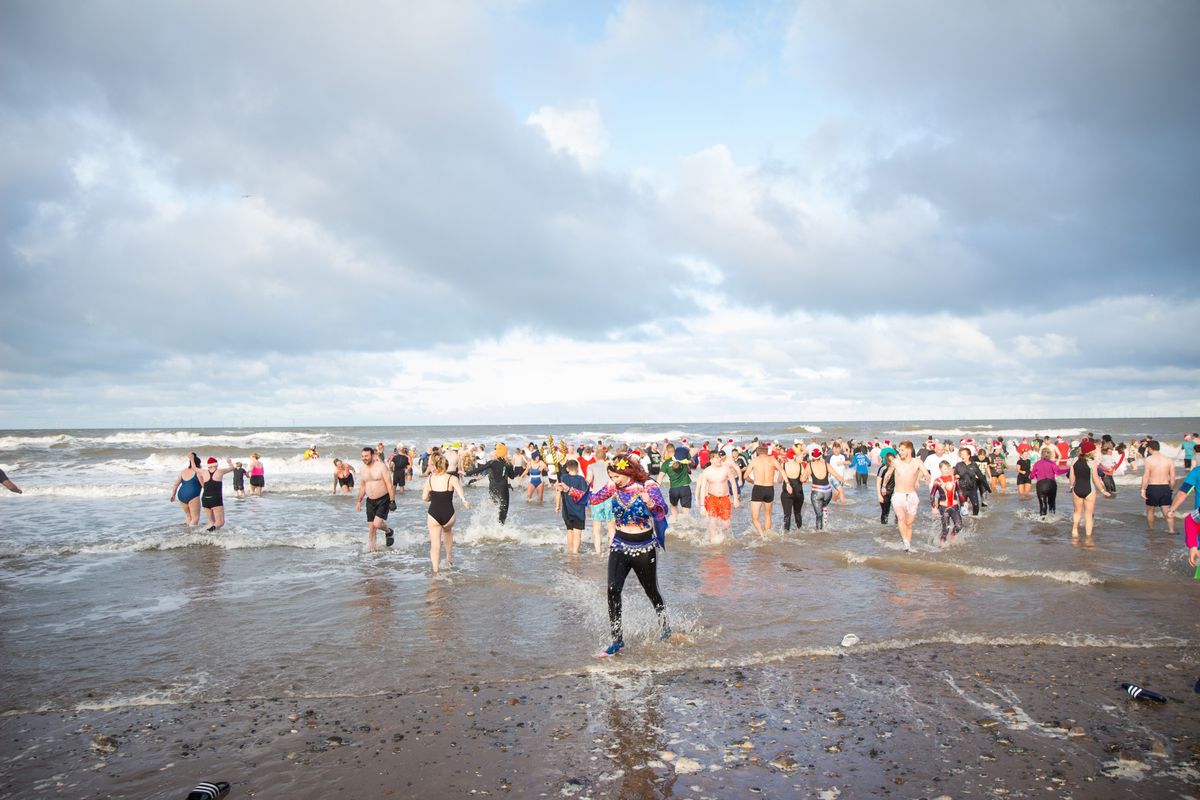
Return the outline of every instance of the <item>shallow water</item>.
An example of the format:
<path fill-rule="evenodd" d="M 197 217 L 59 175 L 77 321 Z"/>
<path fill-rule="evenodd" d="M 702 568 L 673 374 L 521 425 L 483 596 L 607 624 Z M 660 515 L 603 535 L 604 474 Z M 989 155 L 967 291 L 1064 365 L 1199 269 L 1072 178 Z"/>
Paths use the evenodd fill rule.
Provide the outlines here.
<path fill-rule="evenodd" d="M 833 507 L 827 532 L 815 532 L 808 504 L 802 532 L 782 533 L 777 502 L 775 531 L 763 537 L 751 532 L 746 505 L 735 514 L 733 539 L 710 546 L 699 519 L 673 521 L 659 579 L 679 642 L 658 644 L 654 616 L 632 575 L 625 594 L 627 652 L 612 663 L 591 658 L 607 637 L 603 559 L 590 552 L 590 530 L 580 556 L 564 554 L 562 526 L 551 505 L 530 505 L 516 492 L 508 526 L 500 527 L 480 485 L 467 490 L 473 509 L 459 511 L 453 571 L 430 576 L 424 506 L 415 490 L 401 496 L 391 520 L 399 535 L 395 549 L 373 555 L 365 551 L 365 519 L 348 496 L 331 496 L 331 455 L 354 461 L 362 442 L 430 444 L 445 440 L 525 442 L 545 434 L 522 430 L 409 428 L 318 431 L 0 431 L 0 461 L 27 494 L 0 496 L 0 676 L 5 691 L 1 709 L 93 708 L 227 697 L 360 695 L 476 677 L 491 680 L 604 670 L 752 664 L 836 649 L 846 632 L 860 636 L 859 649 L 891 649 L 928 641 L 1091 644 L 1132 647 L 1195 642 L 1199 629 L 1193 610 L 1200 588 L 1187 567 L 1182 537 L 1147 532 L 1135 476 L 1123 477 L 1117 498 L 1099 501 L 1095 541 L 1076 545 L 1069 536 L 1069 497 L 1060 485 L 1060 515 L 1046 522 L 1036 516 L 1036 500 L 1000 494 L 949 549 L 937 549 L 935 522 L 923 515 L 913 555 L 902 553 L 895 525 L 881 526 L 873 489 L 847 489 L 848 504 Z M 234 498 L 226 480 L 228 527 L 214 534 L 183 527 L 180 508 L 167 500 L 175 475 L 189 449 L 224 459 L 263 452 L 268 488 L 263 498 Z M 1152 430 L 1168 442 L 1199 426 L 1195 420 L 1112 420 L 1083 422 L 915 423 L 810 424 L 822 437 L 941 431 L 943 436 L 1097 431 L 1122 439 Z M 733 423 L 701 426 L 587 426 L 553 431 L 572 440 L 614 439 L 791 437 L 793 425 Z M 327 458 L 306 463 L 296 454 L 314 441 Z"/>

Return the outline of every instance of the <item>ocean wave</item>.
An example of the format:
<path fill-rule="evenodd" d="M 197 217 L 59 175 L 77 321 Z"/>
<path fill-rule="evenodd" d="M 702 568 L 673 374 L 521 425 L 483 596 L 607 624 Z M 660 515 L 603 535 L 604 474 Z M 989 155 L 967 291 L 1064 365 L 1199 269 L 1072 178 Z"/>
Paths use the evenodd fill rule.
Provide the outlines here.
<path fill-rule="evenodd" d="M 911 426 L 902 430 L 892 430 L 887 432 L 893 436 L 911 436 L 923 434 L 940 438 L 956 437 L 961 438 L 976 438 L 982 440 L 993 440 L 998 437 L 1009 439 L 1025 437 L 1031 438 L 1036 435 L 1049 436 L 1075 437 L 1087 432 L 1082 428 L 1020 429 L 994 429 L 990 426 L 969 426 L 965 428 L 933 429 L 916 426 Z"/>
<path fill-rule="evenodd" d="M 823 432 L 822 428 L 818 426 L 806 425 L 799 425 L 795 426 L 791 426 L 783 429 L 784 433 L 801 433 L 818 434 Z"/>
<path fill-rule="evenodd" d="M 147 430 L 143 431 L 121 431 L 102 436 L 92 436 L 65 434 L 25 436 L 19 435 L 0 436 L 0 449 L 68 447 L 79 448 L 155 448 L 194 449 L 220 447 L 248 449 L 278 447 L 291 447 L 304 448 L 311 444 L 329 444 L 338 441 L 334 434 L 312 431 L 262 431 L 246 433 L 207 433 L 187 431 Z"/>
<path fill-rule="evenodd" d="M 332 532 L 292 535 L 255 535 L 233 532 L 208 532 L 203 529 L 181 533 L 154 532 L 110 541 L 74 542 L 68 545 L 57 546 L 44 544 L 15 546 L 10 542 L 0 548 L 1 557 L 96 555 L 173 550 L 192 547 L 214 547 L 229 550 L 275 548 L 290 548 L 320 550 L 366 544 L 365 533 Z"/>

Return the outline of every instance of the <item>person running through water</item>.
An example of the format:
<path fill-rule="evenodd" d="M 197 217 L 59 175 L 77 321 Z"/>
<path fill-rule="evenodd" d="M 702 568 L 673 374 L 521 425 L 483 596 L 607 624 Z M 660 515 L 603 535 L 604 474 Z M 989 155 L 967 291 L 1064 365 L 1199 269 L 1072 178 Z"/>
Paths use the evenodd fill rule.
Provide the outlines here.
<path fill-rule="evenodd" d="M 1184 522 L 1185 544 L 1188 549 L 1188 564 L 1194 568 L 1200 565 L 1200 465 L 1189 470 L 1175 495 L 1172 503 L 1168 509 L 1168 518 L 1173 519 L 1177 509 L 1185 502 L 1190 493 L 1194 499 L 1194 507 L 1192 512 L 1185 516 Z"/>
<path fill-rule="evenodd" d="M 1081 441 L 1078 458 L 1070 468 L 1073 506 L 1072 527 L 1072 538 L 1077 540 L 1079 533 L 1079 523 L 1082 517 L 1085 529 L 1085 536 L 1089 538 L 1093 535 L 1094 519 L 1094 510 L 1098 491 L 1106 497 L 1111 497 L 1100 478 L 1095 460 L 1097 446 L 1090 438 Z"/>
<path fill-rule="evenodd" d="M 388 512 L 396 508 L 394 489 L 387 469 L 377 455 L 375 448 L 368 446 L 362 448 L 363 471 L 361 475 L 362 481 L 357 495 L 356 510 L 361 512 L 366 499 L 366 516 L 368 523 L 368 552 L 377 551 L 377 531 L 383 531 L 386 537 L 386 546 L 391 547 L 394 543 L 394 531 L 387 524 Z"/>
<path fill-rule="evenodd" d="M 1173 460 L 1161 454 L 1161 446 L 1157 440 L 1148 440 L 1145 445 L 1148 454 L 1145 461 L 1143 478 L 1141 484 L 1141 494 L 1146 506 L 1146 516 L 1148 529 L 1153 531 L 1155 524 L 1155 509 L 1159 511 L 1166 520 L 1169 534 L 1175 534 L 1174 519 L 1166 513 L 1170 505 L 1176 474 Z"/>
<path fill-rule="evenodd" d="M 457 493 L 465 508 L 469 509 L 470 505 L 466 499 L 458 476 L 448 473 L 448 462 L 446 457 L 439 455 L 432 460 L 433 474 L 427 477 L 422 493 L 422 499 L 429 502 L 427 517 L 427 526 L 430 538 L 430 557 L 434 574 L 438 574 L 440 565 L 440 551 L 444 546 L 447 568 L 453 568 L 452 553 L 452 531 L 457 518 L 452 497 Z"/>
<path fill-rule="evenodd" d="M 567 538 L 566 547 L 568 553 L 574 555 L 579 553 L 582 533 L 585 525 L 586 506 L 588 501 L 588 483 L 580 474 L 579 462 L 570 458 L 564 463 L 565 470 L 556 487 Z M 579 499 L 572 498 L 572 490 L 583 493 Z"/>
<path fill-rule="evenodd" d="M 960 481 L 955 471 L 947 461 L 942 461 L 939 466 L 940 476 L 932 481 L 931 496 L 934 509 L 939 512 L 941 520 L 940 544 L 945 545 L 948 541 L 953 542 L 957 534 L 962 528 L 963 524 L 959 505 L 966 501 L 960 490 Z"/>
<path fill-rule="evenodd" d="M 389 458 L 389 462 L 394 490 L 396 494 L 404 493 L 407 479 L 407 474 L 411 462 L 402 445 L 397 444 L 392 455 Z"/>
<path fill-rule="evenodd" d="M 1007 494 L 1007 482 L 1006 473 L 1007 463 L 1003 452 L 999 445 L 994 448 L 989 460 L 989 468 L 995 490 L 998 494 Z"/>
<path fill-rule="evenodd" d="M 669 443 L 666 448 L 660 470 L 669 480 L 669 498 L 673 514 L 678 514 L 682 516 L 689 516 L 692 504 L 691 473 L 690 452 L 686 446 L 675 447 Z"/>
<path fill-rule="evenodd" d="M 930 482 L 931 478 L 921 461 L 914 458 L 914 449 L 911 440 L 901 441 L 898 448 L 899 459 L 894 461 L 892 473 L 895 488 L 892 498 L 892 507 L 896 514 L 897 524 L 906 552 L 911 552 L 912 528 L 919 509 L 918 485 L 921 481 Z"/>
<path fill-rule="evenodd" d="M 1055 449 L 1049 446 L 1043 446 L 1040 451 L 1040 458 L 1033 466 L 1030 471 L 1030 478 L 1034 483 L 1041 517 L 1056 513 L 1057 475 L 1066 475 L 1070 468 L 1058 466 L 1056 457 L 1057 453 Z"/>
<path fill-rule="evenodd" d="M 539 451 L 535 451 L 531 458 L 529 469 L 529 481 L 527 493 L 527 503 L 532 502 L 534 495 L 537 494 L 537 501 L 540 506 L 544 502 L 545 480 L 548 468 Z"/>
<path fill-rule="evenodd" d="M 981 493 L 988 482 L 967 446 L 959 449 L 960 461 L 951 468 L 958 482 L 958 489 L 961 494 L 970 505 L 972 516 L 978 516 L 981 505 Z"/>
<path fill-rule="evenodd" d="M 624 646 L 622 622 L 622 592 L 628 573 L 632 570 L 637 577 L 658 618 L 660 640 L 667 641 L 671 633 L 657 579 L 658 550 L 665 546 L 664 536 L 667 504 L 658 486 L 638 462 L 625 456 L 620 456 L 608 464 L 608 483 L 591 494 L 590 503 L 597 504 L 612 499 L 616 521 L 616 531 L 610 543 L 607 589 L 611 642 L 598 656 L 609 657 L 617 655 Z M 583 490 L 560 487 L 559 491 L 569 491 L 575 500 L 583 499 Z"/>
<path fill-rule="evenodd" d="M 896 459 L 896 451 L 889 449 L 883 452 L 882 461 L 876 477 L 877 498 L 881 511 L 880 520 L 883 525 L 888 524 L 895 487 L 894 463 Z"/>
<path fill-rule="evenodd" d="M 810 478 L 810 501 L 814 512 L 816 530 L 823 531 L 828 517 L 828 508 L 834 496 L 834 482 L 841 477 L 823 457 L 823 450 L 815 445 L 810 452 L 809 470 Z"/>
<path fill-rule="evenodd" d="M 333 476 L 333 486 L 332 493 L 336 495 L 340 486 L 345 494 L 349 494 L 354 486 L 354 469 L 348 464 L 337 458 L 333 460 L 334 467 Z"/>
<path fill-rule="evenodd" d="M 709 542 L 714 545 L 724 540 L 724 535 L 730 533 L 732 507 L 740 507 L 740 497 L 731 491 L 733 483 L 728 465 L 724 463 L 726 457 L 718 450 L 712 450 L 709 455 L 709 465 L 701 471 L 697 486 L 698 503 L 701 515 L 709 518 Z"/>
<path fill-rule="evenodd" d="M 601 532 L 601 525 L 607 527 L 608 541 L 617 532 L 612 500 L 601 502 L 590 502 L 589 506 L 591 514 L 594 550 L 597 555 L 602 553 L 604 539 Z M 590 466 L 586 478 L 590 491 L 595 492 L 608 483 L 607 459 L 608 455 L 607 448 L 599 447 L 596 451 L 596 459 Z"/>
<path fill-rule="evenodd" d="M 252 453 L 249 467 L 251 494 L 255 496 L 261 496 L 265 485 L 265 470 L 258 453 Z"/>
<path fill-rule="evenodd" d="M 470 476 L 476 476 L 486 473 L 488 477 L 489 491 L 489 497 L 498 506 L 498 520 L 501 525 L 506 524 L 510 501 L 510 487 L 509 480 L 515 478 L 518 474 L 514 466 L 508 459 L 508 446 L 503 443 L 497 443 L 492 458 L 477 466 L 466 474 Z"/>
<path fill-rule="evenodd" d="M 785 473 L 777 460 L 768 454 L 768 445 L 759 443 L 753 458 L 742 472 L 746 481 L 752 484 L 750 509 L 752 526 L 761 535 L 772 528 L 772 506 L 774 501 L 775 483 L 777 477 L 783 480 L 785 492 L 792 492 L 791 485 L 787 482 Z"/>
<path fill-rule="evenodd" d="M 808 480 L 807 465 L 799 459 L 799 455 L 795 449 L 786 450 L 786 459 L 782 466 L 786 486 L 790 487 L 790 491 L 783 491 L 780 496 L 784 522 L 784 531 L 790 531 L 793 518 L 798 531 L 802 527 L 802 511 L 804 503 L 804 483 Z"/>
<path fill-rule="evenodd" d="M 198 455 L 193 452 L 189 454 L 187 466 L 180 473 L 172 488 L 171 497 L 172 502 L 178 501 L 183 509 L 185 516 L 185 524 L 189 526 L 197 525 L 200 520 L 200 506 L 201 484 L 199 477 L 201 463 Z"/>
<path fill-rule="evenodd" d="M 1016 462 L 1016 481 L 1018 494 L 1022 497 L 1029 497 L 1032 485 L 1031 474 L 1032 463 L 1029 457 L 1030 449 L 1023 450 L 1025 451 L 1018 450 L 1019 457 Z"/>
<path fill-rule="evenodd" d="M 225 520 L 223 501 L 223 475 L 234 471 L 235 467 L 232 460 L 227 459 L 227 467 L 217 469 L 218 460 L 211 457 L 207 461 L 207 469 L 199 472 L 199 478 L 201 482 L 201 502 L 209 521 L 208 532 L 214 532 L 224 526 Z"/>

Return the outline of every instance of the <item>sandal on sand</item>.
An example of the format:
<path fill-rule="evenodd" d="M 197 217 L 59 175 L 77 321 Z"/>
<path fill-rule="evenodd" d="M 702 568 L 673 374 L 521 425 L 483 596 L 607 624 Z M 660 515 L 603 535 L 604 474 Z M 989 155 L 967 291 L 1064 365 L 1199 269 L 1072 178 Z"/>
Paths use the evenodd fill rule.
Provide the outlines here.
<path fill-rule="evenodd" d="M 214 782 L 201 782 L 188 794 L 186 800 L 214 800 L 225 797 L 229 792 L 231 787 L 229 783 L 220 781 Z"/>

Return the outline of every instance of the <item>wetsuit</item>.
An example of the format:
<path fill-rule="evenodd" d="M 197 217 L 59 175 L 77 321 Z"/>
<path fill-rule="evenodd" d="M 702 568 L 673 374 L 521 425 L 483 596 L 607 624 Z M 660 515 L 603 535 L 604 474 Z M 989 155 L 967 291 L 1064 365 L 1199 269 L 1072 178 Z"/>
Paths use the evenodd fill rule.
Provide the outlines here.
<path fill-rule="evenodd" d="M 201 501 L 204 508 L 209 509 L 223 506 L 223 483 L 221 479 L 214 478 L 215 470 L 209 470 L 209 479 L 205 481 L 202 488 Z"/>
<path fill-rule="evenodd" d="M 1032 468 L 1030 474 L 1031 480 L 1035 482 L 1035 490 L 1038 498 L 1040 514 L 1044 517 L 1049 513 L 1056 513 L 1056 503 L 1057 487 L 1056 476 L 1067 472 L 1067 468 L 1059 468 L 1053 460 L 1041 459 Z"/>
<path fill-rule="evenodd" d="M 390 458 L 392 466 L 392 479 L 394 487 L 404 487 L 406 482 L 406 475 L 409 463 L 409 459 L 407 455 L 402 453 L 394 453 Z"/>
<path fill-rule="evenodd" d="M 832 500 L 833 490 L 828 464 L 819 458 L 814 460 L 814 464 L 819 461 L 824 464 L 825 472 L 824 477 L 819 477 L 814 469 L 811 474 L 811 484 L 810 498 L 814 511 L 817 530 L 823 530 L 826 512 L 826 508 Z"/>
<path fill-rule="evenodd" d="M 954 473 L 959 485 L 959 489 L 971 506 L 973 516 L 978 516 L 981 502 L 980 490 L 981 484 L 987 483 L 980 473 L 977 465 L 973 462 L 960 462 L 954 465 Z"/>
<path fill-rule="evenodd" d="M 931 495 L 935 505 L 939 509 L 942 529 L 940 540 L 944 542 L 951 531 L 956 535 L 962 528 L 963 524 L 959 504 L 961 498 L 960 487 L 960 482 L 954 475 L 948 478 L 940 476 L 934 480 Z"/>
<path fill-rule="evenodd" d="M 510 503 L 510 490 L 509 479 L 516 477 L 518 473 L 511 463 L 504 459 L 496 458 L 477 466 L 465 474 L 472 476 L 488 473 L 489 495 L 499 508 L 499 523 L 503 525 L 506 521 Z"/>
<path fill-rule="evenodd" d="M 201 495 L 201 485 L 198 477 L 194 470 L 193 475 L 190 479 L 182 481 L 177 493 L 177 500 L 186 505 L 192 500 Z"/>
<path fill-rule="evenodd" d="M 445 527 L 455 515 L 455 511 L 453 503 L 453 490 L 450 486 L 447 475 L 447 489 L 440 491 L 432 489 L 432 476 L 430 482 L 428 515 L 441 526 Z"/>
<path fill-rule="evenodd" d="M 1086 458 L 1080 457 L 1073 464 L 1071 470 L 1071 480 L 1073 493 L 1078 497 L 1082 499 L 1087 498 L 1091 493 L 1093 488 L 1092 483 L 1091 467 Z"/>
<path fill-rule="evenodd" d="M 244 492 L 245 488 L 245 476 L 247 475 L 247 471 L 241 467 L 236 467 L 233 472 L 233 487 L 235 491 Z"/>
<path fill-rule="evenodd" d="M 791 486 L 791 491 L 787 491 L 785 487 L 780 496 L 783 513 L 784 526 L 785 530 L 790 530 L 793 515 L 797 529 L 802 528 L 802 510 L 804 502 L 803 484 L 799 475 L 795 477 L 786 477 L 786 485 Z M 786 476 L 786 465 L 784 468 Z"/>
<path fill-rule="evenodd" d="M 891 509 L 892 498 L 895 488 L 895 477 L 894 470 L 882 487 L 881 486 L 883 499 L 880 503 L 881 514 L 880 519 L 882 524 L 888 524 L 888 520 Z M 877 474 L 881 479 L 889 468 L 885 463 L 879 469 Z"/>

